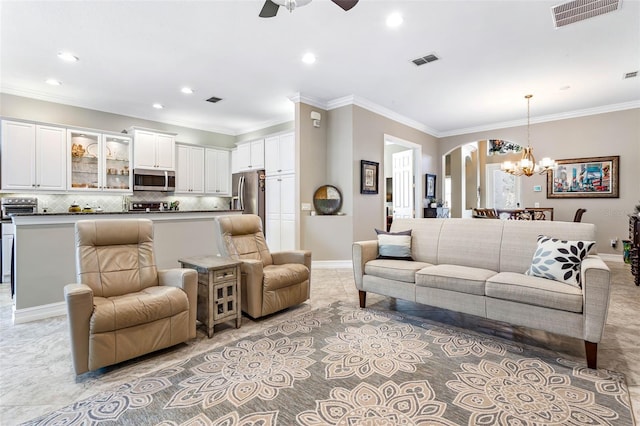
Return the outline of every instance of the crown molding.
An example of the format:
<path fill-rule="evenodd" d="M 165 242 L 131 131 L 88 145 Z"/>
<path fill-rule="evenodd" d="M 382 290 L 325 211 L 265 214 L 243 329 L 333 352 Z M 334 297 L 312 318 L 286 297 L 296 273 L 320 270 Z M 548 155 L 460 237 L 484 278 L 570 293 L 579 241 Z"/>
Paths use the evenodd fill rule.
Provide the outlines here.
<path fill-rule="evenodd" d="M 632 101 L 624 103 L 614 104 L 591 108 L 541 116 L 531 118 L 531 124 L 541 123 L 567 119 L 576 118 L 637 108 L 640 108 L 640 101 Z M 444 132 L 440 132 L 436 136 L 440 138 L 500 129 L 527 125 L 527 119 L 521 119 L 506 122 L 502 122 L 467 128 L 458 129 Z"/>
<path fill-rule="evenodd" d="M 325 110 L 327 110 L 327 102 L 317 98 L 304 95 L 300 93 L 296 93 L 295 95 L 289 97 L 290 100 L 295 103 L 299 103 L 301 102 L 311 106 Z"/>
<path fill-rule="evenodd" d="M 95 109 L 78 103 L 74 99 L 60 96 L 54 96 L 40 92 L 31 90 L 20 90 L 9 87 L 2 87 L 0 93 L 23 97 L 46 102 L 56 103 L 73 107 L 82 108 L 88 110 L 112 114 L 125 117 L 137 118 L 142 120 L 172 125 L 189 129 L 193 129 L 211 132 L 231 136 L 236 136 L 240 133 L 228 128 L 222 128 L 210 126 L 205 126 L 187 122 L 172 120 L 163 120 L 161 121 L 156 118 L 152 118 L 136 115 L 125 115 L 120 112 L 116 112 L 106 109 Z"/>
<path fill-rule="evenodd" d="M 437 131 L 421 123 L 411 119 L 366 99 L 354 95 L 350 95 L 324 102 L 318 99 L 298 94 L 289 98 L 294 102 L 303 102 L 315 107 L 327 110 L 331 110 L 350 105 L 355 105 L 382 116 L 433 136 L 437 136 Z"/>

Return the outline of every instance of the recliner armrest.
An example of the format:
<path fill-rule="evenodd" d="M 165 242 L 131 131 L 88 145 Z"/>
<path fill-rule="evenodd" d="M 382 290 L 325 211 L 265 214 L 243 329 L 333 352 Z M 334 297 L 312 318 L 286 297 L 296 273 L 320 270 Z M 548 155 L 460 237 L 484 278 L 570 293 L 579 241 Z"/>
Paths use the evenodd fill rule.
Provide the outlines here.
<path fill-rule="evenodd" d="M 198 276 L 196 270 L 185 268 L 170 268 L 172 269 L 157 270 L 158 275 L 159 285 L 164 286 L 172 286 L 182 289 L 187 295 L 189 306 L 189 335 L 191 339 L 196 337 L 197 292 Z"/>
<path fill-rule="evenodd" d="M 93 291 L 88 285 L 76 283 L 77 284 L 69 284 L 64 287 L 64 296 L 66 303 L 71 345 L 72 360 L 76 374 L 79 375 L 88 371 L 90 319 L 94 309 L 93 300 Z"/>
<path fill-rule="evenodd" d="M 263 294 L 263 265 L 261 260 L 251 259 L 242 259 L 241 268 L 242 278 L 241 276 L 242 310 L 251 316 L 255 318 L 262 316 Z"/>
<path fill-rule="evenodd" d="M 300 264 L 304 264 L 311 271 L 311 251 L 305 250 L 290 250 L 288 251 L 283 251 L 279 252 L 271 253 L 272 259 L 274 264 L 279 265 L 295 263 Z"/>

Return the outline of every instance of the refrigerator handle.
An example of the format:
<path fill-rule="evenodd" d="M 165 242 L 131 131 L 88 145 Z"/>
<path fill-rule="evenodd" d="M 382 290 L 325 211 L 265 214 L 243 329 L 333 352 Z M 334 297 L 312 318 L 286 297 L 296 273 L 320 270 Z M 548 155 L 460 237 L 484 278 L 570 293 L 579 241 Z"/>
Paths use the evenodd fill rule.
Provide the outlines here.
<path fill-rule="evenodd" d="M 238 196 L 239 196 L 240 209 L 244 211 L 245 208 L 244 203 L 244 193 L 245 177 L 241 176 L 239 180 Z"/>

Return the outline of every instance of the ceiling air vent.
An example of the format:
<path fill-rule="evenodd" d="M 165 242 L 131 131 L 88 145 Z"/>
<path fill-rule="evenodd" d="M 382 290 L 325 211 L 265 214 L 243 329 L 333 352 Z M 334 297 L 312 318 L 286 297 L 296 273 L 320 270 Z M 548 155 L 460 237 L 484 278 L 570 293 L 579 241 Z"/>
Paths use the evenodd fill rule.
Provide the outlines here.
<path fill-rule="evenodd" d="M 607 13 L 617 10 L 620 7 L 622 0 L 575 0 L 552 7 L 552 12 L 555 28 L 557 28 Z"/>
<path fill-rule="evenodd" d="M 632 71 L 634 72 L 629 72 L 624 74 L 623 79 L 627 79 L 637 77 L 638 73 L 638 71 Z"/>
<path fill-rule="evenodd" d="M 437 61 L 439 58 L 434 54 L 430 54 L 425 56 L 417 58 L 411 61 L 417 66 L 419 66 L 432 62 Z"/>
<path fill-rule="evenodd" d="M 206 102 L 216 103 L 222 100 L 222 98 L 216 97 L 211 97 L 205 101 L 208 101 Z"/>

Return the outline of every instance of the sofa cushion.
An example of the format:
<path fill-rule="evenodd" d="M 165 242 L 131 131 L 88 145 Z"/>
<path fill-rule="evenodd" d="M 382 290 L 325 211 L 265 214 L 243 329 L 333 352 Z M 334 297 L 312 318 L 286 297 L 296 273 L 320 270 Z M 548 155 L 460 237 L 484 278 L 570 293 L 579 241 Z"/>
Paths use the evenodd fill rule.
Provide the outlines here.
<path fill-rule="evenodd" d="M 580 288 L 548 279 L 540 278 L 512 272 L 504 272 L 496 275 L 487 280 L 486 287 L 486 296 L 492 298 L 512 301 L 554 309 L 572 312 L 581 313 L 583 309 L 583 295 Z"/>
<path fill-rule="evenodd" d="M 445 264 L 440 265 L 430 266 L 417 272 L 416 277 L 416 285 L 453 291 L 483 296 L 485 295 L 485 283 L 487 279 L 495 275 L 497 272 L 492 270 L 455 265 Z"/>
<path fill-rule="evenodd" d="M 426 267 L 431 266 L 430 263 L 403 260 L 381 259 L 377 259 L 366 262 L 365 266 L 365 274 L 387 279 L 401 281 L 411 283 L 415 283 L 415 276 L 416 272 Z"/>
<path fill-rule="evenodd" d="M 171 317 L 182 312 L 190 310 L 187 294 L 179 288 L 170 286 L 152 286 L 137 292 L 107 298 L 101 297 L 94 297 L 94 311 L 90 321 L 90 333 L 102 333 L 150 323 L 160 319 Z"/>
<path fill-rule="evenodd" d="M 378 258 L 383 259 L 390 259 L 413 260 L 411 250 L 411 230 L 409 230 L 398 232 L 387 232 L 377 229 L 375 229 L 378 241 Z"/>
<path fill-rule="evenodd" d="M 575 286 L 580 286 L 580 268 L 582 260 L 587 255 L 591 248 L 595 245 L 595 241 L 567 241 L 540 235 L 537 241 L 537 247 L 532 260 L 531 265 L 525 274 L 533 276 L 561 282 Z"/>
<path fill-rule="evenodd" d="M 309 270 L 305 265 L 290 263 L 292 264 L 275 265 L 271 265 L 263 267 L 263 284 L 265 292 L 300 284 L 309 278 Z"/>

